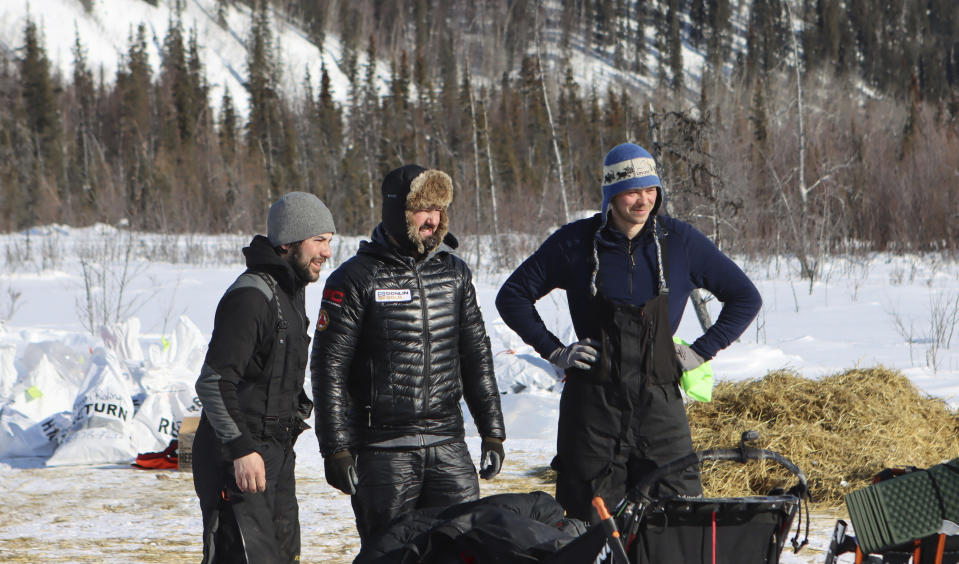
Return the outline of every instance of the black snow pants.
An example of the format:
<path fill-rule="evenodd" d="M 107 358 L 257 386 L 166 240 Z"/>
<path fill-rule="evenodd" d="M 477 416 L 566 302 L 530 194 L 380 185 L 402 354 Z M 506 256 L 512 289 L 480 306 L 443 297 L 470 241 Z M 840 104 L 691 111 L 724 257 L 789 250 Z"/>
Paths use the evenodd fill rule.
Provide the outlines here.
<path fill-rule="evenodd" d="M 464 439 L 455 439 L 435 445 L 413 448 L 394 449 L 364 448 L 357 452 L 355 461 L 358 475 L 357 493 L 351 499 L 361 543 L 366 543 L 377 536 L 395 518 L 416 509 L 430 507 L 443 507 L 479 498 L 479 487 L 476 470 Z"/>
<path fill-rule="evenodd" d="M 594 298 L 597 313 L 603 321 L 601 357 L 590 371 L 569 370 L 561 399 L 556 457 L 552 466 L 557 472 L 556 498 L 570 517 L 594 521 L 598 518 L 591 504 L 593 497 L 601 496 L 610 510 L 622 499 L 629 488 L 652 469 L 693 452 L 689 426 L 678 384 L 681 371 L 672 341 L 668 312 L 668 295 L 660 294 L 641 306 L 611 302 L 600 295 Z M 655 496 L 674 494 L 702 495 L 698 469 L 694 468 L 662 480 L 652 491 Z"/>
<path fill-rule="evenodd" d="M 264 460 L 266 472 L 266 491 L 257 493 L 240 492 L 235 481 L 233 462 L 222 456 L 223 448 L 209 423 L 202 418 L 193 445 L 193 471 L 195 488 L 199 498 L 202 512 L 204 545 L 203 564 L 249 564 L 298 562 L 300 554 L 300 530 L 294 476 L 295 454 L 291 440 L 262 440 L 256 448 Z"/>

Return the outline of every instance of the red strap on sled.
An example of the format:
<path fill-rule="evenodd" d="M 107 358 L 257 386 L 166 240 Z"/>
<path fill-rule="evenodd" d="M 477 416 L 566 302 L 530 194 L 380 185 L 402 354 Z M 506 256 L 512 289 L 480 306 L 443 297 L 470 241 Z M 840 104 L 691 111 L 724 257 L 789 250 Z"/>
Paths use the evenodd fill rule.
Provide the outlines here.
<path fill-rule="evenodd" d="M 716 564 L 717 560 L 716 558 L 717 536 L 717 532 L 716 513 L 714 510 L 712 513 L 712 564 Z"/>

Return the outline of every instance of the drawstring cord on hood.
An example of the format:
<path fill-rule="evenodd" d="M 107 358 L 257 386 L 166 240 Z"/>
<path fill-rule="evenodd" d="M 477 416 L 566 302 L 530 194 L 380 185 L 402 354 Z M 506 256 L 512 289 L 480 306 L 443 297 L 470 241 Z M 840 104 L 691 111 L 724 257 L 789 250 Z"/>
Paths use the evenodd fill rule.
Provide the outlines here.
<path fill-rule="evenodd" d="M 656 221 L 656 215 L 652 216 L 653 222 L 653 236 L 657 254 L 658 276 L 658 295 L 665 295 L 669 293 L 669 289 L 665 280 L 661 244 L 659 240 L 659 233 L 658 224 Z"/>
<path fill-rule="evenodd" d="M 669 293 L 669 289 L 666 282 L 664 272 L 661 243 L 659 242 L 660 233 L 656 215 L 651 215 L 649 219 L 653 220 L 653 237 L 657 256 L 658 278 L 658 295 L 665 295 Z M 595 232 L 593 243 L 593 269 L 590 282 L 590 290 L 592 296 L 596 296 L 598 291 L 597 279 L 598 280 L 599 265 L 598 246 L 597 242 L 601 231 L 606 227 L 606 218 L 604 217 L 599 229 Z"/>

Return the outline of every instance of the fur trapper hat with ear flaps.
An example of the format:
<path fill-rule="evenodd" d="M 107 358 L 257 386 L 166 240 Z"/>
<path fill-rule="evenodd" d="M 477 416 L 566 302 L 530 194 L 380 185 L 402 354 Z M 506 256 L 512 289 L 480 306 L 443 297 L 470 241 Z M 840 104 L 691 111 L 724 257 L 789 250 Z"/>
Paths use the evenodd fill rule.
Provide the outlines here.
<path fill-rule="evenodd" d="M 426 252 L 413 221 L 413 211 L 440 207 L 440 219 L 436 229 L 437 240 L 442 241 L 448 232 L 448 219 L 447 208 L 452 201 L 453 187 L 450 176 L 444 172 L 415 165 L 406 165 L 387 173 L 382 185 L 382 222 L 387 233 L 405 250 L 419 254 Z"/>

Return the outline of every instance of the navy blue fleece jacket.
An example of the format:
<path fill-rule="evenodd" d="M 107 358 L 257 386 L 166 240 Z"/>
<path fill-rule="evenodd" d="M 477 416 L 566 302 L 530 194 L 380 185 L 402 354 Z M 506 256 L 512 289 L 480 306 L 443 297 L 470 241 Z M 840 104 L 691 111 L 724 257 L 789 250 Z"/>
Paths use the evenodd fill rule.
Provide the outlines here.
<path fill-rule="evenodd" d="M 566 345 L 548 330 L 535 308 L 535 302 L 557 287 L 565 290 L 573 325 L 579 339 L 599 337 L 601 324 L 590 304 L 590 283 L 595 264 L 593 254 L 595 236 L 599 260 L 598 287 L 605 296 L 615 301 L 642 305 L 656 295 L 658 275 L 656 248 L 649 224 L 632 240 L 608 225 L 600 231 L 600 213 L 592 217 L 567 224 L 554 233 L 509 276 L 497 295 L 496 306 L 504 321 L 526 342 L 545 358 L 558 347 Z M 660 240 L 663 245 L 668 278 L 670 323 L 674 333 L 678 328 L 690 293 L 697 288 L 706 289 L 724 304 L 713 326 L 692 344 L 693 350 L 707 360 L 740 336 L 758 313 L 762 302 L 758 291 L 743 271 L 704 235 L 687 223 L 668 217 L 660 217 Z"/>

